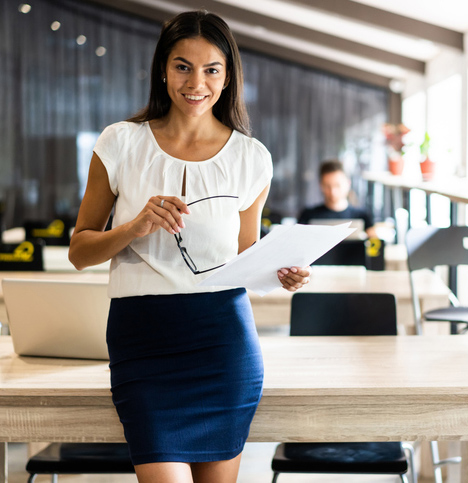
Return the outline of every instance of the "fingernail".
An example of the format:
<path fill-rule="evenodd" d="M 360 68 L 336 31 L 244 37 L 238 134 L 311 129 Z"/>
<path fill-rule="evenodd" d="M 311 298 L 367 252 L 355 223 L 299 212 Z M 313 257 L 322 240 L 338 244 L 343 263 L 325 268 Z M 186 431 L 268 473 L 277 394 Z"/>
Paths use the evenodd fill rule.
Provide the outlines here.
<path fill-rule="evenodd" d="M 172 229 L 170 230 L 172 234 L 176 234 L 177 233 L 174 229 L 170 228 Z"/>
<path fill-rule="evenodd" d="M 279 278 L 283 278 L 284 276 L 284 274 L 280 271 L 279 270 L 278 275 Z"/>
<path fill-rule="evenodd" d="M 286 275 L 287 273 L 288 275 L 288 270 L 284 268 L 283 269 L 282 267 L 281 272 Z"/>
<path fill-rule="evenodd" d="M 191 214 L 191 212 L 189 208 L 188 209 L 188 206 L 186 210 L 187 214 Z"/>
<path fill-rule="evenodd" d="M 291 267 L 291 271 L 294 273 L 297 273 L 298 272 L 297 268 L 293 267 L 292 269 Z"/>
<path fill-rule="evenodd" d="M 181 220 L 181 227 L 184 228 L 185 228 L 185 224 L 183 220 Z"/>
<path fill-rule="evenodd" d="M 177 225 L 176 229 L 179 234 L 181 232 L 181 228 L 178 226 Z"/>

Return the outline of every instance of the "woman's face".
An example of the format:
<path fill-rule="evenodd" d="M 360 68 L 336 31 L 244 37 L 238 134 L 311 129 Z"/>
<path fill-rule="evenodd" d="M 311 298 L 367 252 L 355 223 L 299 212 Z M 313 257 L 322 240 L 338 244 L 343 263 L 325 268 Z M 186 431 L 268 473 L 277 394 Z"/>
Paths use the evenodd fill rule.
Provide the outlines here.
<path fill-rule="evenodd" d="M 181 40 L 177 42 L 168 57 L 166 68 L 166 84 L 168 93 L 172 101 L 171 109 L 176 109 L 185 115 L 191 117 L 199 117 L 211 111 L 221 94 L 223 88 L 228 82 L 226 59 L 218 48 L 203 38 L 202 37 Z"/>

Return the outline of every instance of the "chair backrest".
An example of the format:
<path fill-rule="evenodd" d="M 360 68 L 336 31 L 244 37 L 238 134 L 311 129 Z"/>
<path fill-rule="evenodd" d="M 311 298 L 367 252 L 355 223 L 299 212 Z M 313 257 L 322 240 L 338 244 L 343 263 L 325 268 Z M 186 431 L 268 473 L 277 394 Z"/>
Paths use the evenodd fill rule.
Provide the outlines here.
<path fill-rule="evenodd" d="M 314 262 L 313 265 L 365 266 L 368 270 L 384 270 L 384 241 L 379 239 L 353 240 L 345 239 Z"/>
<path fill-rule="evenodd" d="M 0 271 L 44 271 L 43 242 L 39 240 L 35 242 L 32 242 L 27 240 L 17 244 L 0 244 Z"/>
<path fill-rule="evenodd" d="M 293 295 L 292 300 L 291 313 L 290 336 L 346 336 L 397 335 L 396 305 L 395 295 L 386 293 L 312 293 L 300 292 Z"/>
<path fill-rule="evenodd" d="M 431 268 L 441 265 L 455 266 L 464 264 L 468 264 L 468 226 L 451 226 L 447 228 L 440 228 L 432 226 L 417 228 L 412 228 L 408 230 L 405 241 L 408 254 L 408 267 L 410 271 L 426 268 Z"/>
<path fill-rule="evenodd" d="M 25 230 L 25 236 L 27 240 L 33 241 L 42 240 L 46 245 L 65 246 L 69 246 L 70 242 L 70 236 L 69 234 L 71 223 L 70 219 L 65 218 L 55 219 L 50 221 L 36 220 L 38 221 L 25 220 L 23 225 Z"/>
<path fill-rule="evenodd" d="M 313 263 L 315 265 L 335 265 L 366 266 L 366 259 L 365 240 L 344 240 L 334 247 Z"/>

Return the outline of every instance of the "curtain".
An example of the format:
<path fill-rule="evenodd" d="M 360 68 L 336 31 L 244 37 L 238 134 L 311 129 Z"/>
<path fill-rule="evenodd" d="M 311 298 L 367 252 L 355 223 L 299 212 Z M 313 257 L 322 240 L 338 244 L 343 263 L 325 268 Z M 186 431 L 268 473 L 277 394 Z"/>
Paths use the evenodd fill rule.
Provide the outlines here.
<path fill-rule="evenodd" d="M 280 217 L 289 216 L 296 217 L 304 206 L 310 206 L 321 202 L 318 178 L 319 164 L 326 159 L 337 158 L 343 161 L 347 172 L 351 177 L 357 204 L 366 204 L 367 185 L 361 178 L 362 171 L 370 169 L 385 170 L 386 158 L 381 129 L 387 118 L 387 94 L 386 90 L 282 61 L 249 52 L 242 52 L 246 90 L 246 99 L 251 117 L 254 135 L 265 144 L 272 154 L 274 162 L 274 176 L 268 202 L 269 209 Z"/>
<path fill-rule="evenodd" d="M 151 61 L 161 26 L 154 22 L 104 7 L 74 0 L 30 0 L 31 10 L 28 14 L 19 12 L 20 1 L 0 0 L 0 166 L 0 211 L 3 215 L 3 228 L 22 225 L 25 219 L 51 219 L 57 216 L 76 218 L 86 179 L 87 169 L 96 137 L 106 125 L 127 118 L 145 105 L 148 99 Z M 318 165 L 324 158 L 337 157 L 343 160 L 353 179 L 353 187 L 361 203 L 365 202 L 366 188 L 360 178 L 361 169 L 378 169 L 385 165 L 385 154 L 380 132 L 381 124 L 387 120 L 387 94 L 385 90 L 355 82 L 248 51 L 242 51 L 247 106 L 252 119 L 253 133 L 272 153 L 275 173 L 267 207 L 280 217 L 295 216 L 302 207 L 321 201 L 317 180 Z"/>
<path fill-rule="evenodd" d="M 87 171 L 87 166 L 82 167 L 83 150 L 90 159 L 94 142 L 86 142 L 86 134 L 92 141 L 106 125 L 126 118 L 146 104 L 149 90 L 149 77 L 152 57 L 160 31 L 160 25 L 114 11 L 75 1 L 30 0 L 31 11 L 25 14 L 18 10 L 20 2 L 9 0 L 0 0 L 0 124 L 0 196 L 3 201 L 5 227 L 21 225 L 24 219 L 40 219 L 51 220 L 54 216 L 76 217 L 83 190 L 82 170 Z M 52 22 L 60 22 L 60 28 L 55 31 L 51 29 Z"/>

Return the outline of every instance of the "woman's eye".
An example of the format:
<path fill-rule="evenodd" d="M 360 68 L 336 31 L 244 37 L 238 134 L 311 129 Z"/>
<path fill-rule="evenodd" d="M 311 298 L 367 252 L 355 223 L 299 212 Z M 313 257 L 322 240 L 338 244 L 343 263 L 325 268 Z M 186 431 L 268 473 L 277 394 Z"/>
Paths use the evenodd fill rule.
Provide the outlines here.
<path fill-rule="evenodd" d="M 217 74 L 219 71 L 218 70 L 214 68 L 210 68 L 209 70 L 208 68 L 208 72 L 211 74 Z"/>
<path fill-rule="evenodd" d="M 185 65 L 178 65 L 176 68 L 181 71 L 187 71 L 188 69 L 189 68 Z"/>

